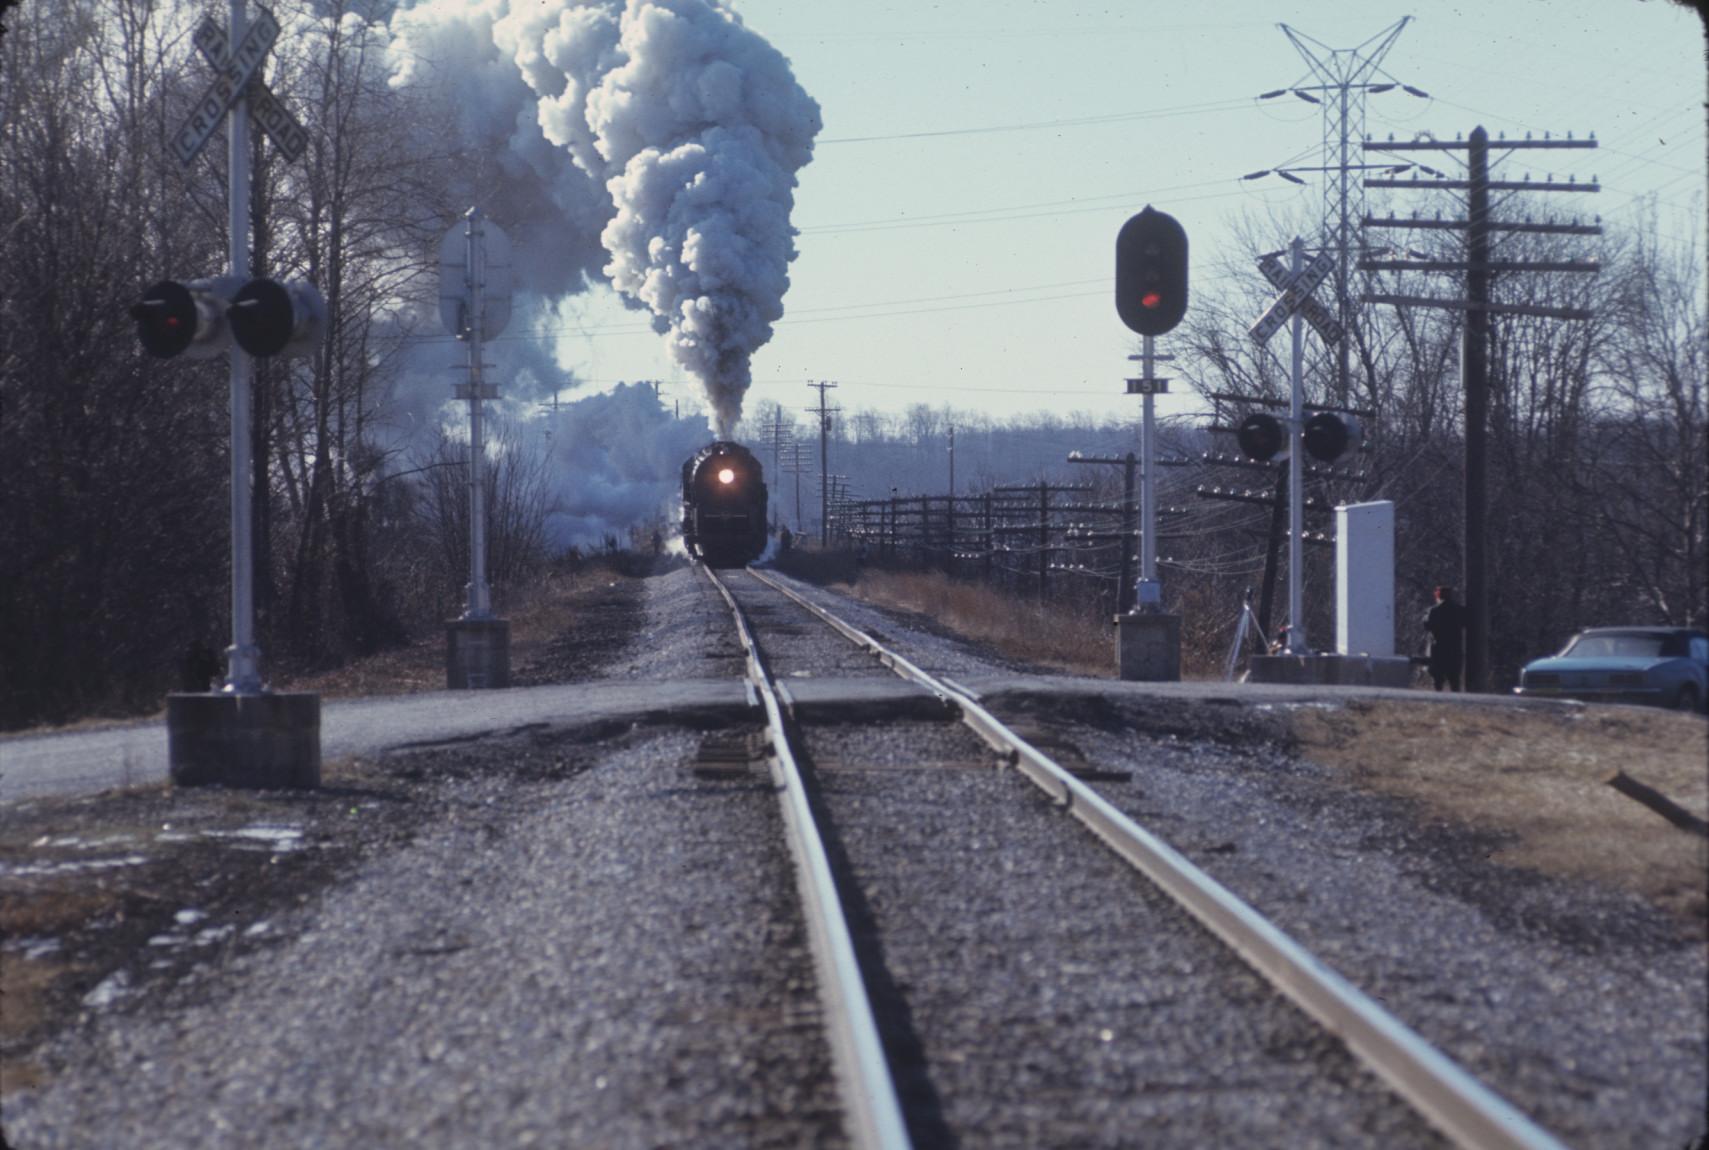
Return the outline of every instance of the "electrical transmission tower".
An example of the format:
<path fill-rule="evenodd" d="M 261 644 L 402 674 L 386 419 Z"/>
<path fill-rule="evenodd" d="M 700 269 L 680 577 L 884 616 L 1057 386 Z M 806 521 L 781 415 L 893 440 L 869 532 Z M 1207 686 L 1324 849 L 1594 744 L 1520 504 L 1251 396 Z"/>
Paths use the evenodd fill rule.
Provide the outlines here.
<path fill-rule="evenodd" d="M 1355 153 L 1365 137 L 1366 97 L 1399 88 L 1416 97 L 1428 99 L 1430 94 L 1392 78 L 1380 64 L 1412 17 L 1408 15 L 1355 48 L 1333 49 L 1285 24 L 1277 25 L 1307 63 L 1308 71 L 1296 84 L 1260 94 L 1259 99 L 1272 99 L 1289 94 L 1322 108 L 1321 164 L 1308 166 L 1288 165 L 1251 173 L 1242 178 L 1257 179 L 1273 173 L 1296 184 L 1307 183 L 1295 173 L 1312 172 L 1323 174 L 1322 250 L 1335 254 L 1334 277 L 1337 319 L 1349 336 L 1356 331 L 1356 300 L 1348 285 L 1352 261 L 1362 255 L 1359 226 L 1365 210 L 1361 176 L 1365 169 L 1389 165 L 1361 163 Z M 1336 343 L 1337 362 L 1332 394 L 1336 403 L 1348 403 L 1352 337 Z"/>

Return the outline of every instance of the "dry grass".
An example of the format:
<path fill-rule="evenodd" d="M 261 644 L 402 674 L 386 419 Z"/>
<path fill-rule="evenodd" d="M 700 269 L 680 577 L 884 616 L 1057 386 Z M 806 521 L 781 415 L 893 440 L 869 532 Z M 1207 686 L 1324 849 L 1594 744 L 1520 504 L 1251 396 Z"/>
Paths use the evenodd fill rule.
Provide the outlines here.
<path fill-rule="evenodd" d="M 379 653 L 332 670 L 293 677 L 282 676 L 271 684 L 274 690 L 315 692 L 327 698 L 403 695 L 446 689 L 446 643 L 443 629 L 435 628 L 413 638 L 408 646 Z M 516 590 L 501 614 L 510 622 L 510 661 L 513 669 L 532 663 L 551 641 L 561 635 L 578 599 L 632 576 L 603 564 L 593 564 L 571 573 L 552 573 L 533 584 Z"/>
<path fill-rule="evenodd" d="M 413 636 L 406 646 L 382 651 L 335 668 L 313 672 L 268 669 L 268 687 L 273 691 L 316 693 L 327 699 L 405 695 L 446 689 L 446 642 L 443 628 L 431 627 Z M 621 568 L 646 561 L 621 557 L 616 561 L 596 560 L 574 572 L 551 572 L 535 583 L 514 591 L 502 614 L 511 624 L 511 667 L 527 666 L 565 629 L 565 622 L 577 601 L 618 581 L 637 577 Z M 0 741 L 48 734 L 86 733 L 165 718 L 164 702 L 156 712 L 122 717 L 93 716 L 60 725 L 0 732 Z"/>
<path fill-rule="evenodd" d="M 1026 601 L 982 584 L 952 580 L 939 573 L 903 573 L 869 570 L 862 572 L 857 581 L 832 584 L 836 590 L 869 603 L 925 616 L 941 627 L 988 646 L 1010 658 L 1076 674 L 1109 676 L 1115 664 L 1115 634 L 1112 625 L 1088 621 L 1082 612 Z"/>
<path fill-rule="evenodd" d="M 0 1013 L 0 1046 L 10 1051 L 26 1044 L 54 1021 L 53 998 L 60 988 L 84 976 L 88 968 L 57 953 L 35 960 L 20 953 L 9 953 L 0 960 L 0 999 L 5 1007 Z M 10 891 L 0 912 L 0 935 L 8 939 L 59 938 L 94 919 L 110 914 L 122 900 L 116 887 L 71 888 L 67 885 L 33 896 Z M 38 1084 L 42 1079 L 40 1068 L 26 1058 L 0 1057 L 0 1079 L 6 1092 Z"/>
<path fill-rule="evenodd" d="M 1701 936 L 1709 913 L 1709 841 L 1676 827 L 1605 783 L 1616 770 L 1623 770 L 1702 818 L 1709 815 L 1709 725 L 1696 716 L 1635 708 L 1601 707 L 1567 710 L 1358 701 L 1337 710 L 1301 709 L 1293 717 L 1302 752 L 1319 763 L 1346 771 L 1361 786 L 1411 799 L 1444 818 L 1507 836 L 1510 843 L 1495 856 L 1497 862 L 1604 883 L 1639 894 L 1685 918 Z"/>

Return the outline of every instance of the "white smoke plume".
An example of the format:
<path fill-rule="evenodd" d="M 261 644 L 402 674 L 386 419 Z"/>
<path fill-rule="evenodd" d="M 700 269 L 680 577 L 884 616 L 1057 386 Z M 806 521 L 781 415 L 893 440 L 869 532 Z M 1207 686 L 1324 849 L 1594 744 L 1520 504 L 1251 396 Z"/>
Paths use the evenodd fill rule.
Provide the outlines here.
<path fill-rule="evenodd" d="M 396 82 L 441 85 L 458 144 L 474 154 L 500 156 L 483 180 L 483 199 L 491 216 L 514 232 L 519 285 L 549 295 L 577 290 L 594 269 L 631 303 L 647 308 L 675 360 L 702 382 L 718 436 L 732 435 L 751 377 L 750 360 L 782 315 L 788 263 L 796 256 L 790 217 L 797 172 L 810 160 L 820 109 L 795 81 L 785 59 L 720 0 L 424 0 L 395 17 Z"/>
<path fill-rule="evenodd" d="M 700 416 L 677 419 L 648 386 L 620 385 L 611 392 L 581 399 L 543 417 L 550 444 L 549 463 L 554 505 L 547 521 L 548 536 L 555 546 L 597 547 L 607 535 L 622 533 L 628 526 L 662 519 L 665 537 L 676 534 L 680 517 L 681 465 L 708 441 L 709 427 Z"/>

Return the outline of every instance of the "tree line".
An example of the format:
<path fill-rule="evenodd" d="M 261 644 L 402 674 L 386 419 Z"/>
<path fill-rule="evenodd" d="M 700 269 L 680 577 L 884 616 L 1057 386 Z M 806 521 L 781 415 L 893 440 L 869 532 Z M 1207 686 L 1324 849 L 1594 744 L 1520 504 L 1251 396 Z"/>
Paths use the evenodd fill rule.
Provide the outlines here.
<path fill-rule="evenodd" d="M 1624 623 L 1709 627 L 1709 426 L 1704 405 L 1709 348 L 1701 249 L 1696 236 L 1668 237 L 1651 208 L 1606 229 L 1592 253 L 1558 237 L 1518 235 L 1502 240 L 1502 260 L 1600 259 L 1600 274 L 1536 272 L 1498 276 L 1495 299 L 1513 305 L 1590 307 L 1589 321 L 1503 313 L 1492 318 L 1488 530 L 1492 686 L 1512 685 L 1523 662 L 1554 650 L 1580 627 Z M 1223 501 L 1199 495 L 1216 486 L 1274 499 L 1277 473 L 1204 461 L 1238 455 L 1230 430 L 1246 412 L 1275 409 L 1215 397 L 1285 400 L 1289 390 L 1285 335 L 1265 351 L 1246 332 L 1274 293 L 1252 268 L 1258 255 L 1312 229 L 1299 220 L 1249 221 L 1234 256 L 1195 273 L 1217 285 L 1197 292 L 1184 324 L 1160 342 L 1202 405 L 1201 414 L 1162 421 L 1159 454 L 1183 464 L 1160 471 L 1160 503 L 1188 511 L 1160 528 L 1160 568 L 1173 606 L 1185 613 L 1185 640 L 1207 664 L 1227 646 L 1244 597 L 1265 578 L 1286 580 L 1286 546 L 1276 555 L 1272 509 L 1251 499 Z M 1355 312 L 1347 393 L 1338 395 L 1333 352 L 1307 332 L 1306 401 L 1365 410 L 1363 451 L 1338 465 L 1339 478 L 1307 480 L 1323 510 L 1308 517 L 1308 532 L 1329 532 L 1333 505 L 1388 499 L 1396 504 L 1397 650 L 1423 651 L 1422 617 L 1434 585 L 1459 583 L 1463 564 L 1465 439 L 1460 372 L 1462 317 L 1458 311 L 1369 306 Z M 997 421 L 982 413 L 918 404 L 899 414 L 856 409 L 829 432 L 831 468 L 852 500 L 948 494 L 952 426 L 963 534 L 980 495 L 1001 485 L 1039 481 L 1094 484 L 1093 501 L 1120 498 L 1119 468 L 1071 468 L 1067 452 L 1117 456 L 1136 448 L 1134 425 L 1067 413 Z M 792 499 L 789 443 L 801 443 L 809 523 L 818 520 L 818 427 L 763 403 L 743 431 L 763 460 L 786 463 L 772 490 Z M 1050 561 L 1090 570 L 1056 580 L 1051 594 L 1103 614 L 1113 603 L 1114 550 L 1072 544 L 1068 516 L 1056 515 Z M 1307 632 L 1320 647 L 1333 641 L 1333 553 L 1328 547 L 1307 547 Z M 965 572 L 996 572 L 1021 591 L 1037 591 L 1036 554 L 1017 559 L 1012 549 L 961 564 Z M 1452 283 L 1406 271 L 1381 284 L 1385 294 L 1454 296 Z M 941 541 L 900 549 L 899 561 L 941 563 Z M 877 539 L 896 529 L 869 505 L 865 530 Z M 920 539 L 921 511 L 903 511 L 904 537 Z M 1429 256 L 1463 258 L 1441 239 Z"/>
<path fill-rule="evenodd" d="M 188 169 L 172 160 L 165 144 L 210 78 L 188 41 L 194 11 L 152 0 L 69 0 L 13 10 L 0 49 L 0 208 L 6 259 L 0 262 L 0 712 L 0 727 L 61 720 L 93 712 L 153 709 L 168 688 L 205 689 L 211 663 L 229 640 L 229 426 L 226 360 L 150 362 L 140 354 L 127 310 L 151 281 L 213 274 L 226 265 L 226 150 L 214 141 Z M 466 568 L 466 447 L 441 439 L 424 447 L 388 434 L 381 417 L 414 335 L 405 304 L 432 294 L 438 237 L 464 207 L 452 194 L 474 160 L 415 148 L 424 111 L 408 88 L 390 87 L 381 48 L 389 5 L 336 0 L 276 7 L 291 33 L 280 39 L 267 81 L 310 130 L 307 154 L 289 166 L 253 132 L 252 274 L 313 280 L 326 297 L 330 320 L 318 352 L 308 360 L 258 361 L 253 385 L 257 627 L 269 669 L 323 666 L 398 641 L 410 623 L 454 614 Z M 538 461 L 500 442 L 488 510 L 507 542 L 493 554 L 492 579 L 506 581 L 544 560 Z"/>
<path fill-rule="evenodd" d="M 0 727 L 155 708 L 165 690 L 205 686 L 209 661 L 229 640 L 227 375 L 223 360 L 152 362 L 139 353 L 127 309 L 150 281 L 210 274 L 226 263 L 225 149 L 214 145 L 186 169 L 165 146 L 209 77 L 188 42 L 196 11 L 157 0 L 65 0 L 10 9 L 0 59 L 0 543 Z M 422 338 L 411 317 L 431 314 L 436 246 L 488 160 L 425 149 L 436 107 L 386 73 L 386 2 L 283 0 L 275 9 L 285 26 L 267 82 L 309 128 L 307 154 L 288 166 L 258 137 L 251 157 L 253 274 L 313 279 L 327 299 L 331 322 L 313 358 L 259 364 L 253 386 L 258 633 L 272 668 L 325 666 L 397 642 L 410 629 L 457 613 L 466 571 L 465 448 L 444 435 L 397 436 L 387 407 Z M 1615 622 L 1705 623 L 1706 556 L 1705 314 L 1701 248 L 1642 216 L 1607 228 L 1593 281 L 1550 275 L 1500 277 L 1497 297 L 1520 303 L 1589 295 L 1592 321 L 1498 316 L 1492 341 L 1491 506 L 1492 665 L 1497 681 L 1580 625 Z M 1360 477 L 1329 492 L 1334 500 L 1396 502 L 1403 647 L 1433 583 L 1457 581 L 1463 529 L 1458 315 L 1378 307 L 1359 312 L 1349 404 L 1374 411 Z M 953 426 L 955 490 L 966 492 L 1045 476 L 1112 487 L 1115 469 L 1069 468 L 1068 451 L 1121 454 L 1133 445 L 1132 424 L 1060 412 L 1010 422 L 921 403 L 896 416 L 863 408 L 833 420 L 831 467 L 853 497 L 949 492 Z M 1202 394 L 1286 395 L 1282 364 L 1254 348 L 1244 331 L 1270 294 L 1249 261 L 1303 227 L 1255 221 L 1222 277 L 1201 266 L 1189 319 L 1164 341 L 1179 358 L 1176 374 Z M 1195 509 L 1162 574 L 1203 645 L 1223 643 L 1244 592 L 1265 568 L 1267 508 L 1189 498 L 1216 472 L 1167 471 L 1164 501 Z M 547 561 L 548 491 L 536 435 L 496 436 L 491 578 L 499 595 Z M 771 473 L 774 502 L 798 531 L 817 517 L 819 428 L 756 404 L 741 429 Z M 1233 451 L 1232 442 L 1195 417 L 1168 429 L 1167 452 Z M 794 475 L 765 433 L 784 425 L 803 450 L 797 515 Z M 1325 397 L 1329 358 L 1312 343 L 1311 398 Z M 1551 255 L 1550 240 L 1528 236 L 1504 254 Z"/>

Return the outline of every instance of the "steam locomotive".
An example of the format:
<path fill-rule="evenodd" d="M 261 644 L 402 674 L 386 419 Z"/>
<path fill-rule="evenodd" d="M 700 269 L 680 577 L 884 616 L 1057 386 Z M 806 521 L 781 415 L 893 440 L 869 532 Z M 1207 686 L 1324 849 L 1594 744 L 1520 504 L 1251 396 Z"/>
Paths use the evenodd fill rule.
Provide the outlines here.
<path fill-rule="evenodd" d="M 767 490 L 759 461 L 747 448 L 730 441 L 715 441 L 682 464 L 683 540 L 688 553 L 714 567 L 742 566 L 758 558 L 766 547 Z"/>

